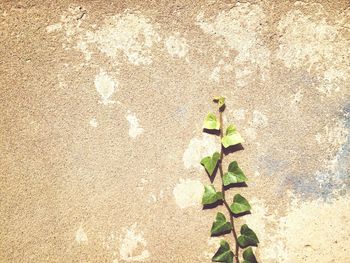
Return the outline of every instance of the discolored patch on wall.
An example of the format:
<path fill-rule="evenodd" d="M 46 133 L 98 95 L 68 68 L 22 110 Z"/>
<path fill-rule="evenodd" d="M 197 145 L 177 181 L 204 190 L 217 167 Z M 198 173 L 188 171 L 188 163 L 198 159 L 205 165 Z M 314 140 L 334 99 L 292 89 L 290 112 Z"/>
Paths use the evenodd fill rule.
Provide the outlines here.
<path fill-rule="evenodd" d="M 326 203 L 321 200 L 305 201 L 290 195 L 291 201 L 285 216 L 278 216 L 275 211 L 270 211 L 264 202 L 256 199 L 252 201 L 252 214 L 245 217 L 246 223 L 255 230 L 259 237 L 262 244 L 271 244 L 268 246 L 262 246 L 256 251 L 260 259 L 264 262 L 281 262 L 285 263 L 300 262 L 331 262 L 334 258 L 333 251 L 343 251 L 336 258 L 346 262 L 348 258 L 348 253 L 350 229 L 341 227 L 343 223 L 350 223 L 350 216 L 345 209 L 337 209 L 337 213 L 333 213 L 336 207 L 343 208 L 349 201 L 349 197 L 341 197 L 334 199 L 330 202 Z"/>
<path fill-rule="evenodd" d="M 330 13 L 326 11 L 321 3 L 307 3 L 300 1 L 296 1 L 293 8 L 280 20 L 277 28 L 280 34 L 279 43 L 279 48 L 277 51 L 277 57 L 282 60 L 285 66 L 291 69 L 302 69 L 316 76 L 321 83 L 315 87 L 317 90 L 325 94 L 344 89 L 344 83 L 348 82 L 350 70 L 348 65 L 350 50 L 350 41 L 346 34 L 349 33 L 349 20 L 345 18 L 349 16 L 349 8 L 337 13 Z M 313 12 L 309 13 L 311 7 Z"/>
<path fill-rule="evenodd" d="M 65 42 L 61 45 L 67 50 L 74 49 L 80 51 L 84 54 L 86 61 L 90 61 L 94 54 L 98 51 L 110 58 L 117 64 L 123 62 L 123 55 L 127 58 L 128 62 L 135 65 L 147 65 L 152 63 L 152 59 L 151 50 L 154 45 L 162 39 L 148 18 L 138 12 L 134 12 L 130 10 L 126 10 L 122 13 L 113 16 L 105 17 L 104 24 L 94 31 L 91 27 L 96 28 L 98 25 L 84 25 L 82 28 L 83 18 L 87 12 L 82 6 L 73 6 L 61 15 L 60 22 L 47 26 L 47 32 L 51 33 L 56 31 L 63 30 Z"/>
<path fill-rule="evenodd" d="M 195 206 L 199 207 L 201 203 L 201 199 L 204 192 L 204 187 L 202 183 L 200 181 L 196 180 L 186 180 L 180 179 L 180 182 L 174 187 L 173 192 L 174 197 L 177 205 L 181 208 L 185 208 L 193 206 Z"/>
<path fill-rule="evenodd" d="M 212 155 L 215 151 L 219 151 L 220 147 L 220 146 L 214 136 L 204 133 L 203 134 L 201 138 L 194 137 L 196 138 L 191 139 L 190 143 L 189 144 L 183 155 L 183 161 L 185 168 L 189 169 L 194 168 L 198 170 L 200 170 L 202 167 L 200 163 L 202 158 L 207 157 L 205 156 Z"/>
<path fill-rule="evenodd" d="M 189 48 L 189 47 L 185 38 L 183 37 L 181 37 L 179 33 L 173 35 L 168 37 L 165 41 L 165 46 L 169 54 L 170 55 L 175 58 L 182 58 L 186 56 L 188 52 Z"/>
<path fill-rule="evenodd" d="M 328 159 L 324 160 L 323 166 L 319 169 L 315 171 L 304 172 L 310 174 L 297 175 L 299 176 L 285 174 L 284 185 L 291 185 L 294 191 L 299 194 L 304 198 L 313 198 L 325 200 L 330 200 L 339 196 L 344 196 L 349 192 L 350 184 L 350 141 L 349 118 L 344 110 L 343 118 L 335 122 L 331 122 L 329 126 L 325 126 L 323 130 L 315 135 L 315 140 L 318 143 L 325 144 L 328 152 Z"/>
<path fill-rule="evenodd" d="M 95 78 L 94 82 L 96 90 L 99 94 L 101 96 L 101 100 L 99 102 L 105 105 L 115 103 L 115 101 L 110 99 L 112 96 L 117 89 L 119 84 L 119 83 L 111 78 L 105 71 L 101 70 L 100 73 L 95 76 Z"/>
<path fill-rule="evenodd" d="M 122 238 L 120 242 L 119 251 L 120 258 L 126 262 L 142 262 L 147 260 L 150 256 L 150 252 L 146 249 L 147 243 L 143 236 L 143 232 L 137 230 L 137 223 L 135 223 L 129 228 L 125 228 L 124 231 L 124 235 Z"/>
<path fill-rule="evenodd" d="M 263 80 L 267 80 L 269 76 L 270 62 L 270 51 L 262 40 L 262 35 L 265 29 L 264 26 L 266 23 L 266 16 L 261 6 L 257 4 L 245 3 L 238 2 L 228 11 L 222 11 L 214 17 L 206 18 L 204 13 L 200 12 L 197 16 L 197 20 L 196 24 L 202 29 L 204 33 L 211 35 L 223 49 L 223 53 L 227 55 L 230 52 L 236 52 L 237 54 L 234 59 L 232 66 L 234 70 L 236 81 L 236 86 L 243 87 L 249 84 L 256 74 Z M 215 68 L 212 74 L 212 79 L 217 79 L 219 68 Z"/>
<path fill-rule="evenodd" d="M 79 244 L 87 243 L 88 241 L 88 237 L 82 226 L 80 226 L 76 232 L 75 237 L 75 241 Z"/>
<path fill-rule="evenodd" d="M 126 118 L 129 123 L 129 135 L 131 138 L 135 138 L 142 134 L 144 131 L 145 130 L 141 127 L 140 126 L 139 121 L 136 116 L 136 114 L 129 111 L 127 112 Z"/>

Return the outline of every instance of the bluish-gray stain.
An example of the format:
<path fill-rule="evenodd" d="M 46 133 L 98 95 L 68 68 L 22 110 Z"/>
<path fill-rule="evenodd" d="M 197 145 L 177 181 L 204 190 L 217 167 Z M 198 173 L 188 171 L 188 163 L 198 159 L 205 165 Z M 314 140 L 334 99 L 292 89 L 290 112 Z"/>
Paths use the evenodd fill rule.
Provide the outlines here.
<path fill-rule="evenodd" d="M 264 169 L 265 174 L 269 176 L 272 176 L 276 174 L 276 172 L 282 171 L 286 169 L 289 163 L 289 161 L 288 160 L 284 160 L 276 159 L 271 156 L 270 156 L 264 155 L 266 156 L 262 156 L 258 157 L 258 162 L 260 165 L 260 167 L 263 171 Z"/>
<path fill-rule="evenodd" d="M 345 142 L 336 154 L 334 158 L 336 161 L 336 167 L 332 171 L 327 169 L 316 171 L 311 178 L 307 175 L 286 175 L 282 184 L 285 186 L 290 184 L 294 192 L 306 198 L 318 199 L 320 198 L 326 201 L 331 200 L 333 196 L 347 194 L 350 188 L 350 131 Z M 350 130 L 350 104 L 348 104 L 343 110 L 342 118 L 347 129 Z"/>

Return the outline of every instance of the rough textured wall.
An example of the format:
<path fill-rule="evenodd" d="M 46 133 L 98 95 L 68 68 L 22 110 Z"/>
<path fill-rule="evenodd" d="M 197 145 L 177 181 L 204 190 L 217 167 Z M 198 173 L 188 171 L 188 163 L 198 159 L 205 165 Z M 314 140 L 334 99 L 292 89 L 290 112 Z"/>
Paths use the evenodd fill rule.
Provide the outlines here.
<path fill-rule="evenodd" d="M 226 160 L 237 160 L 250 179 L 248 188 L 240 190 L 253 204 L 252 215 L 244 217 L 239 223 L 247 222 L 258 234 L 262 246 L 256 251 L 261 263 L 332 262 L 350 262 L 349 164 L 350 140 L 350 88 L 349 84 L 350 24 L 349 2 L 344 0 L 294 1 L 86 1 L 0 1 L 0 112 L 0 262 L 190 262 L 210 262 L 210 257 L 217 247 L 218 239 L 209 239 L 209 230 L 217 210 L 202 210 L 200 203 L 203 185 L 209 181 L 198 161 L 218 147 L 217 138 L 201 133 L 202 121 L 207 112 L 215 108 L 210 99 L 218 93 L 227 97 L 226 122 L 234 122 L 245 138 L 244 150 L 229 156 Z"/>

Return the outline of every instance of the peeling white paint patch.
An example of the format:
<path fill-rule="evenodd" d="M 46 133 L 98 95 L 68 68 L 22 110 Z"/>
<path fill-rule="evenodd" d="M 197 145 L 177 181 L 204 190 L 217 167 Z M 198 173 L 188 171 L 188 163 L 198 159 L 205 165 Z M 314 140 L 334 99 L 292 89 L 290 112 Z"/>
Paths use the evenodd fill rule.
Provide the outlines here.
<path fill-rule="evenodd" d="M 226 73 L 234 70 L 233 66 L 230 64 L 225 64 L 225 63 L 223 59 L 220 59 L 217 66 L 213 69 L 209 77 L 209 79 L 213 81 L 218 82 L 220 81 L 220 72 L 222 72 Z"/>
<path fill-rule="evenodd" d="M 320 77 L 321 84 L 316 88 L 321 92 L 327 94 L 340 89 L 341 83 L 347 80 L 350 72 L 348 64 L 350 57 L 350 41 L 346 36 L 342 34 L 344 27 L 349 27 L 349 22 L 342 21 L 346 14 L 339 13 L 339 17 L 335 16 L 326 12 L 321 4 L 317 3 L 306 3 L 299 1 L 295 3 L 295 9 L 288 12 L 279 22 L 278 29 L 281 35 L 279 41 L 280 45 L 276 56 L 283 61 L 285 66 L 289 68 L 301 68 L 312 74 L 315 73 Z M 315 11 L 311 13 L 308 11 L 310 7 Z"/>
<path fill-rule="evenodd" d="M 218 66 L 214 68 L 209 77 L 210 80 L 217 82 L 219 82 L 220 78 L 220 66 L 219 68 Z"/>
<path fill-rule="evenodd" d="M 164 191 L 162 190 L 161 190 L 158 195 L 152 193 L 150 194 L 151 200 L 150 198 L 149 203 L 152 202 L 154 203 L 162 199 L 163 199 L 164 195 Z"/>
<path fill-rule="evenodd" d="M 252 127 L 249 127 L 244 130 L 245 131 L 245 135 L 247 138 L 251 140 L 255 140 L 257 136 L 257 134 L 256 129 Z"/>
<path fill-rule="evenodd" d="M 81 40 L 80 39 L 77 43 L 76 49 L 80 50 L 84 55 L 86 61 L 90 61 L 92 57 L 93 52 L 89 51 L 87 43 Z"/>
<path fill-rule="evenodd" d="M 162 39 L 156 30 L 157 26 L 151 23 L 150 19 L 136 12 L 130 10 L 126 10 L 122 13 L 112 16 L 106 17 L 102 25 L 90 25 L 90 28 L 82 27 L 86 13 L 85 9 L 82 6 L 74 5 L 61 15 L 60 22 L 47 27 L 47 32 L 51 33 L 58 30 L 63 30 L 65 41 L 61 44 L 65 50 L 75 49 L 83 53 L 86 61 L 90 61 L 94 53 L 92 50 L 96 49 L 108 57 L 112 59 L 111 61 L 116 64 L 120 63 L 125 55 L 129 62 L 135 65 L 147 65 L 152 63 L 152 48 Z"/>
<path fill-rule="evenodd" d="M 113 94 L 118 86 L 119 84 L 118 82 L 113 80 L 110 76 L 108 76 L 106 72 L 102 71 L 97 75 L 96 76 L 94 82 L 96 90 L 100 95 L 102 100 L 99 102 L 105 105 L 115 103 L 115 101 L 111 100 L 110 99 Z"/>
<path fill-rule="evenodd" d="M 235 69 L 236 81 L 236 85 L 242 87 L 248 84 L 253 74 L 260 75 L 263 81 L 269 77 L 270 59 L 270 51 L 265 45 L 261 37 L 264 29 L 264 25 L 266 21 L 266 17 L 262 9 L 259 5 L 247 3 L 241 3 L 237 2 L 233 8 L 228 11 L 223 11 L 214 18 L 207 19 L 212 22 L 207 22 L 202 12 L 197 17 L 197 25 L 206 33 L 218 37 L 222 37 L 226 42 L 226 46 L 238 52 L 238 54 L 235 58 L 233 68 Z"/>
<path fill-rule="evenodd" d="M 220 144 L 217 139 L 213 136 L 208 134 L 203 133 L 202 138 L 192 138 L 187 148 L 184 153 L 183 158 L 184 165 L 186 169 L 194 168 L 199 170 L 202 169 L 202 165 L 200 163 L 201 159 L 205 157 L 206 156 L 211 155 L 216 151 L 220 151 Z"/>
<path fill-rule="evenodd" d="M 62 29 L 62 24 L 60 23 L 56 23 L 51 25 L 50 25 L 46 27 L 46 31 L 49 33 L 51 33 L 55 31 L 58 31 Z"/>
<path fill-rule="evenodd" d="M 262 127 L 266 127 L 268 123 L 268 119 L 266 115 L 259 111 L 254 110 L 253 113 L 253 118 L 251 124 L 253 127 L 258 128 Z"/>
<path fill-rule="evenodd" d="M 149 252 L 145 247 L 147 246 L 147 242 L 143 237 L 143 232 L 141 231 L 137 231 L 137 223 L 134 223 L 130 228 L 126 229 L 124 229 L 124 236 L 121 240 L 119 250 L 120 258 L 125 261 L 128 262 L 132 262 L 134 261 L 141 262 L 145 260 L 150 257 L 150 253 Z M 139 251 L 139 254 L 135 255 L 136 252 Z"/>
<path fill-rule="evenodd" d="M 173 57 L 176 58 L 176 57 L 181 58 L 185 57 L 187 55 L 188 51 L 188 45 L 186 39 L 182 37 L 181 38 L 179 34 L 177 34 L 167 38 L 165 41 L 165 45 L 169 54 Z"/>
<path fill-rule="evenodd" d="M 129 136 L 133 138 L 135 138 L 140 135 L 144 132 L 144 129 L 140 127 L 139 126 L 139 122 L 135 114 L 136 113 L 130 113 L 132 112 L 128 111 L 126 118 L 129 123 Z"/>
<path fill-rule="evenodd" d="M 90 126 L 95 128 L 98 127 L 98 122 L 96 118 L 92 118 L 89 122 Z"/>
<path fill-rule="evenodd" d="M 77 231 L 76 230 L 75 238 L 76 242 L 80 244 L 85 243 L 89 242 L 88 241 L 88 239 L 87 235 L 81 225 Z"/>
<path fill-rule="evenodd" d="M 238 120 L 244 120 L 245 118 L 246 110 L 242 109 L 237 109 L 239 110 L 235 110 L 233 114 L 234 114 L 234 118 Z"/>
<path fill-rule="evenodd" d="M 177 205 L 181 208 L 185 208 L 193 206 L 197 206 L 201 204 L 201 201 L 204 190 L 204 186 L 203 185 L 200 181 L 196 180 L 186 180 L 180 179 L 180 181 L 175 187 L 173 190 L 173 194 Z"/>
<path fill-rule="evenodd" d="M 87 43 L 96 45 L 99 50 L 106 55 L 114 59 L 118 59 L 121 53 L 127 57 L 130 63 L 137 65 L 149 65 L 152 61 L 151 49 L 154 45 L 161 40 L 161 38 L 148 18 L 147 17 L 126 11 L 125 13 L 120 14 L 107 18 L 104 25 L 98 30 L 94 32 L 88 30 L 84 38 Z"/>

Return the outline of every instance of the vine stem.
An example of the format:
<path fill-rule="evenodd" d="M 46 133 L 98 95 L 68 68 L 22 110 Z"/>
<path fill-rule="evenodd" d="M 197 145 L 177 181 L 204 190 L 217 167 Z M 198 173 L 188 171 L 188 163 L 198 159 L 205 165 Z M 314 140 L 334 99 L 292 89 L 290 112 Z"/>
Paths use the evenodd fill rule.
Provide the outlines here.
<path fill-rule="evenodd" d="M 239 250 L 238 239 L 234 223 L 234 218 L 229 206 L 228 202 L 226 200 L 225 193 L 225 189 L 223 179 L 223 171 L 222 164 L 224 156 L 224 147 L 221 142 L 221 148 L 219 164 L 219 171 L 222 183 L 222 190 L 223 202 L 229 214 L 231 226 L 232 226 L 232 232 L 235 243 L 235 255 L 234 255 L 236 263 L 239 263 L 239 255 L 238 257 Z M 220 139 L 224 138 L 223 137 L 223 120 L 222 111 L 223 110 L 219 109 L 220 121 Z"/>

